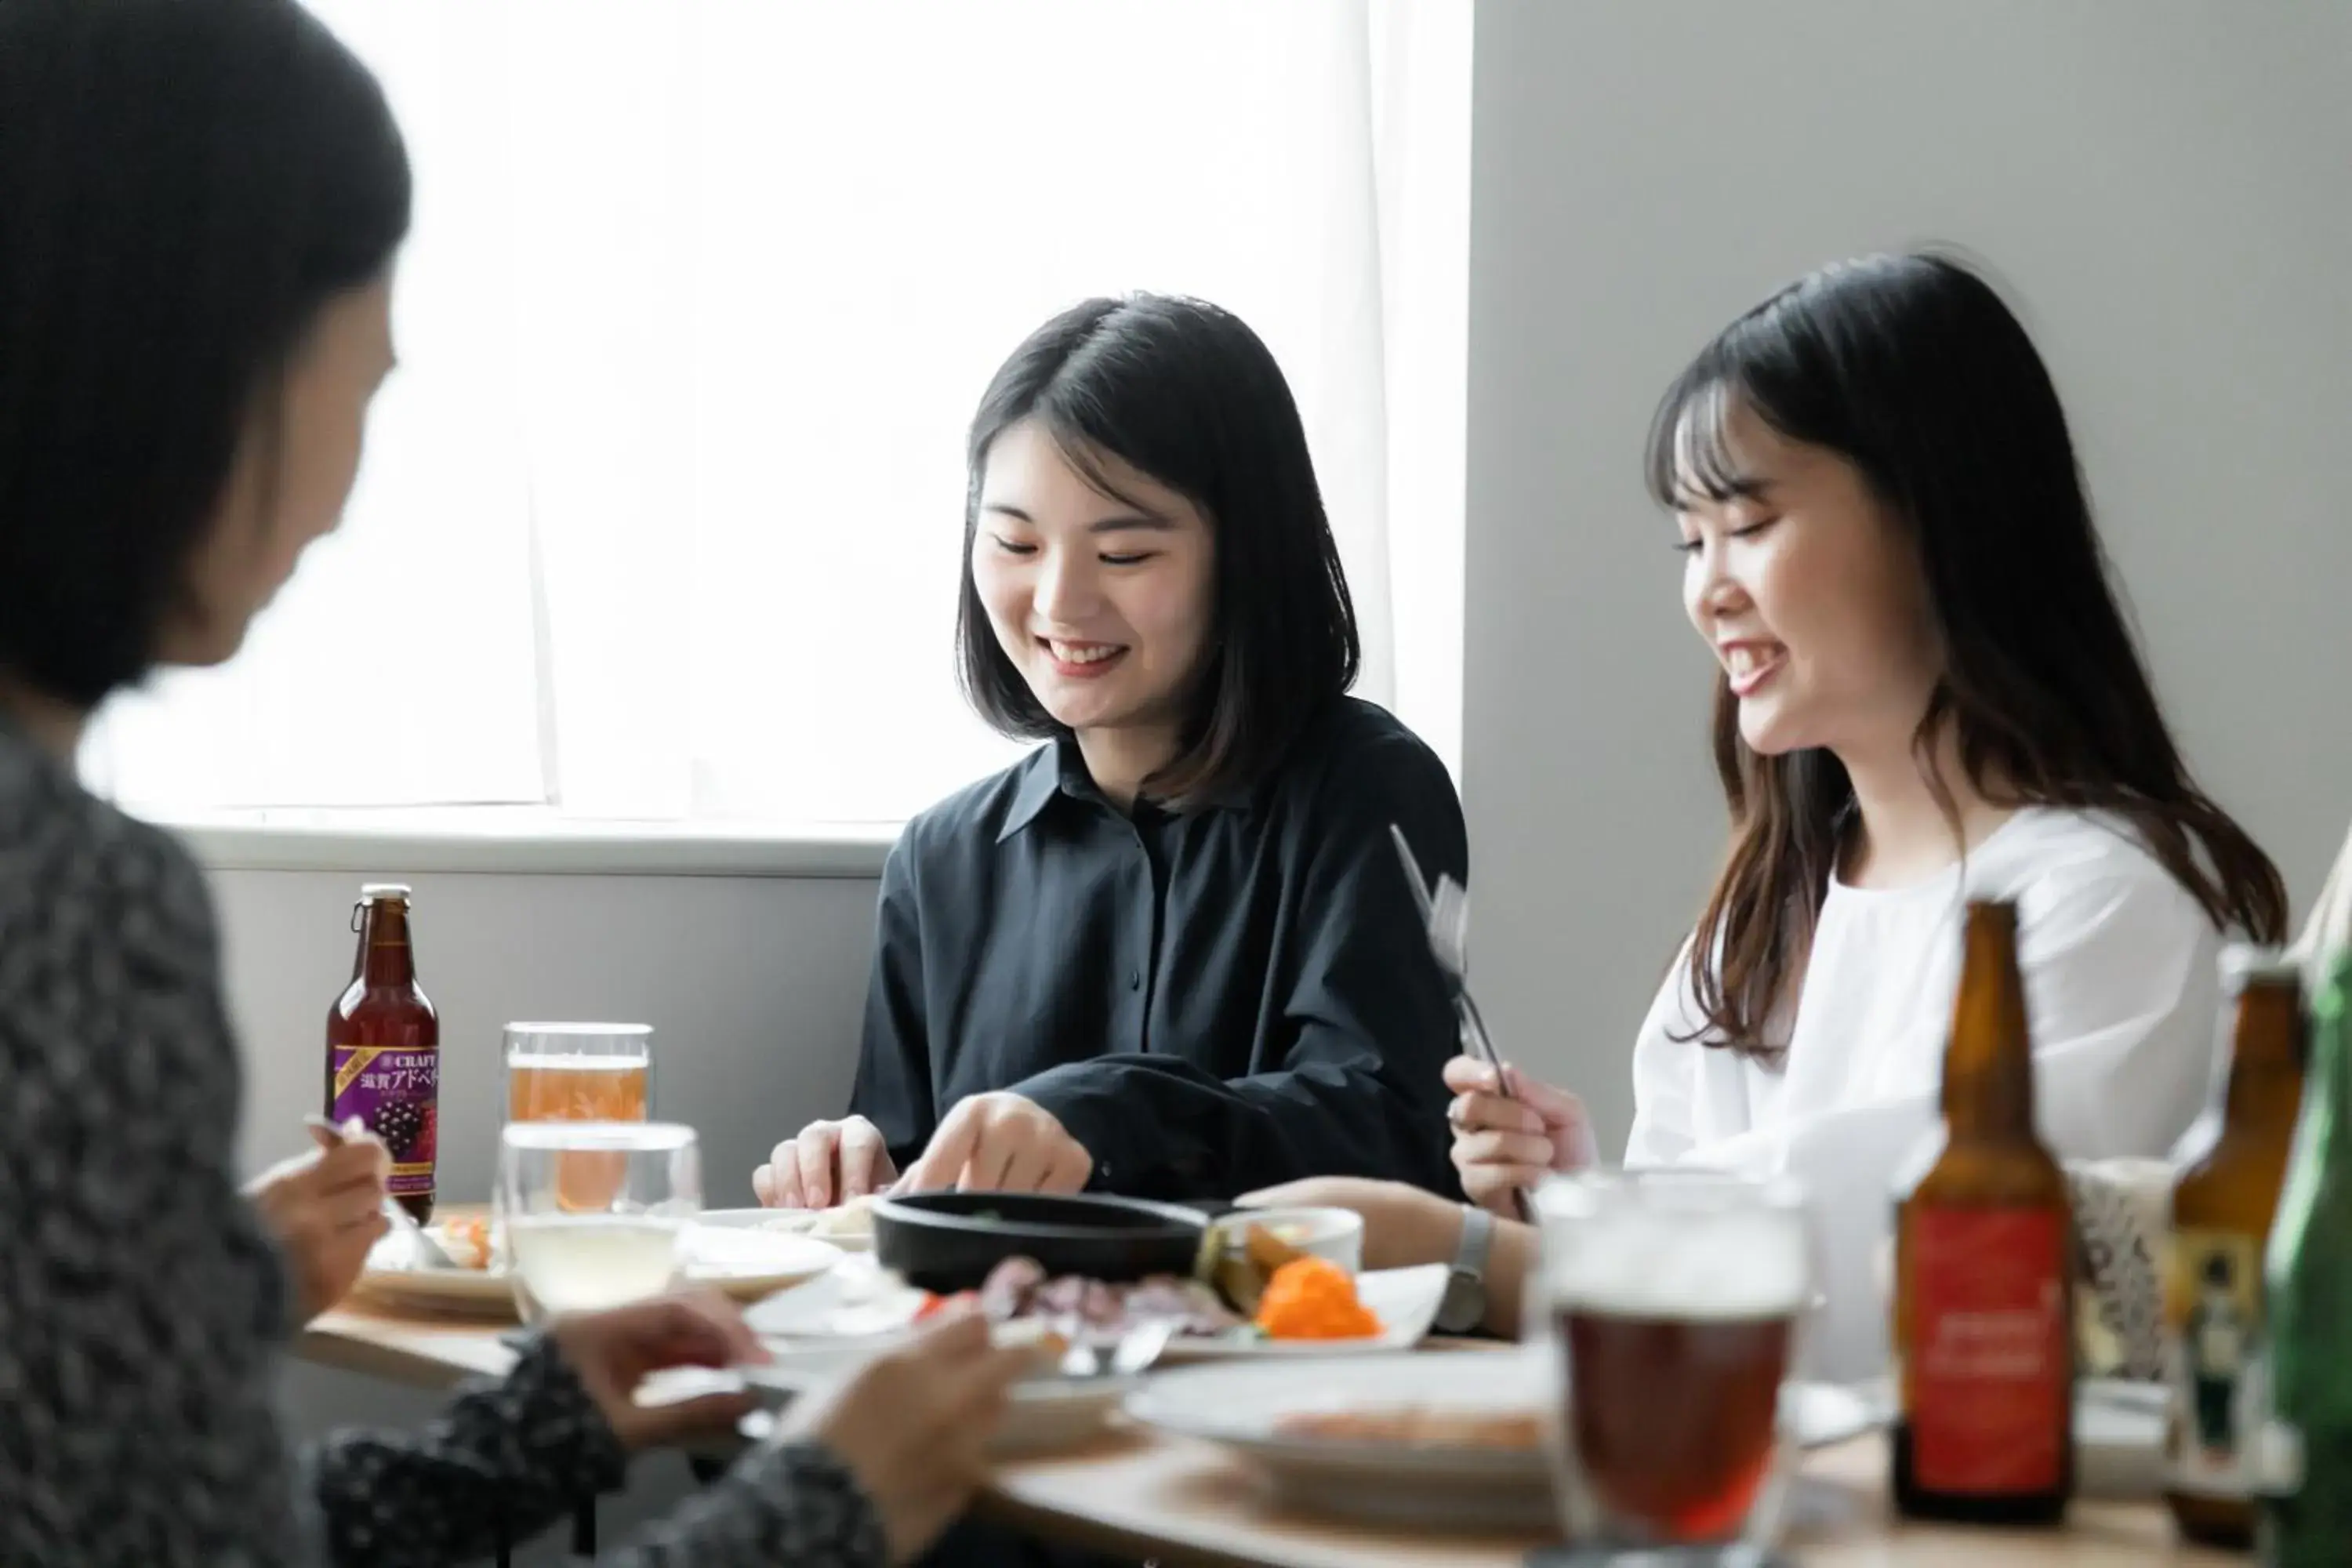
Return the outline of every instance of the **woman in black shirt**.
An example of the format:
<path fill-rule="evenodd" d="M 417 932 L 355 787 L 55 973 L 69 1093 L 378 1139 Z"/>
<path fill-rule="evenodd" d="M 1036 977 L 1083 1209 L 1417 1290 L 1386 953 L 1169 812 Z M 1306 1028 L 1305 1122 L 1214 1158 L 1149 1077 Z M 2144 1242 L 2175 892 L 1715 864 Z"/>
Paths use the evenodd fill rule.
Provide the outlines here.
<path fill-rule="evenodd" d="M 1348 696 L 1360 657 L 1353 612 L 1295 402 L 1266 346 L 1234 315 L 1194 300 L 1141 296 L 1087 301 L 1046 323 L 1013 354 L 986 393 L 971 431 L 960 633 L 961 681 L 978 711 L 1003 732 L 1048 743 L 915 818 L 887 863 L 860 1063 L 848 1119 L 808 1126 L 754 1175 L 763 1202 L 822 1207 L 906 1179 L 907 1185 L 1213 1197 L 1311 1173 L 1375 1174 L 1451 1191 L 1441 1068 L 1454 1044 L 1454 1022 L 1387 833 L 1399 826 L 1428 873 L 1466 877 L 1465 833 L 1455 790 L 1434 753 L 1384 710 Z"/>

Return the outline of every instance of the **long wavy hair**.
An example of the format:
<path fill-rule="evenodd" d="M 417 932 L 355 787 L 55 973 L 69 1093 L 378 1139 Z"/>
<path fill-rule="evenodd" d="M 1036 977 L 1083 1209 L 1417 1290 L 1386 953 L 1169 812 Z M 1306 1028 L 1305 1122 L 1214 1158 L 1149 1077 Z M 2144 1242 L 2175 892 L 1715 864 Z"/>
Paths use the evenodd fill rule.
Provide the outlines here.
<path fill-rule="evenodd" d="M 2287 905 L 2280 873 L 2256 844 L 2189 775 L 2116 601 L 2059 397 L 2024 328 L 1984 279 L 1946 256 L 1916 254 L 1866 258 L 1826 268 L 1789 285 L 1728 325 L 1681 374 L 1660 402 L 1647 441 L 1648 487 L 1662 507 L 1733 498 L 1748 487 L 1724 436 L 1727 411 L 1742 406 L 1789 440 L 1831 450 L 1852 463 L 1916 550 L 1944 652 L 1944 670 L 1913 735 L 1913 756 L 1958 835 L 1958 809 L 1935 760 L 1948 725 L 1969 784 L 1997 804 L 2098 809 L 2122 819 L 2219 927 L 2238 926 L 2263 942 L 2283 940 Z M 1718 675 L 1712 721 L 1713 753 L 1732 820 L 1729 851 L 1703 910 L 1689 957 L 1703 1041 L 1769 1059 L 1785 1047 L 1769 1037 L 1778 1009 L 1801 978 L 1823 900 L 1854 826 L 1854 793 L 1843 763 L 1824 748 L 1763 756 L 1746 744 L 1727 680 Z"/>

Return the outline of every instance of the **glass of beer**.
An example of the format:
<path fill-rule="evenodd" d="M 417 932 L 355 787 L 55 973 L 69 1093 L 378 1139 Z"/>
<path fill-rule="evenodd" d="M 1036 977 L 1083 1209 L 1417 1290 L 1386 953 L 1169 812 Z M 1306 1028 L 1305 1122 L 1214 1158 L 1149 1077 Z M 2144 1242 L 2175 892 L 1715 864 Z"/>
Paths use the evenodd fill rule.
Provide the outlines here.
<path fill-rule="evenodd" d="M 1560 1394 L 1550 1429 L 1556 1497 L 1579 1563 L 1691 1566 L 1765 1563 L 1776 1533 L 1787 1466 L 1779 1407 L 1811 1288 L 1811 1242 L 1801 1188 L 1787 1179 L 1759 1181 L 1708 1173 L 1591 1171 L 1548 1181 L 1535 1196 L 1541 1230 L 1540 1266 L 1530 1278 L 1528 1324 L 1549 1342 Z"/>
<path fill-rule="evenodd" d="M 693 1129 L 669 1123 L 553 1121 L 509 1123 L 502 1131 L 494 1207 L 519 1310 L 527 1323 L 564 1313 L 604 1310 L 661 1294 L 683 1277 L 685 1234 L 702 1205 L 698 1142 Z"/>
<path fill-rule="evenodd" d="M 508 1025 L 504 1033 L 508 1094 L 507 1120 L 509 1123 L 557 1121 L 644 1121 L 649 1114 L 652 1028 L 643 1024 L 581 1023 L 520 1023 Z"/>

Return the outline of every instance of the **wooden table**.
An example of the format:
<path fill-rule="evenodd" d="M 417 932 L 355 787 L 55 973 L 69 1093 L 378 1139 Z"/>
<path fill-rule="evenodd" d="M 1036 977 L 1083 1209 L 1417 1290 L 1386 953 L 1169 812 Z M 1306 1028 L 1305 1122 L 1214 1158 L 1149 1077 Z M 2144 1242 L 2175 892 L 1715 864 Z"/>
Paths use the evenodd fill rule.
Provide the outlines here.
<path fill-rule="evenodd" d="M 982 1515 L 1039 1538 L 1155 1560 L 1170 1568 L 1518 1568 L 1535 1537 L 1430 1535 L 1352 1526 L 1284 1511 L 1268 1502 L 1250 1471 L 1211 1446 L 1135 1432 L 1111 1436 L 1082 1451 L 1003 1466 L 977 1508 Z M 1788 1554 L 1807 1568 L 2121 1568 L 2169 1563 L 2183 1568 L 2243 1568 L 2244 1557 L 2177 1546 L 2168 1517 L 2155 1504 L 2079 1500 L 2062 1533 L 2008 1532 L 1906 1524 L 1893 1519 L 1886 1501 L 1885 1443 L 1874 1436 L 1810 1456 L 1801 1473 Z M 425 1389 L 445 1389 L 475 1375 L 501 1373 L 513 1360 L 494 1325 L 433 1323 L 348 1307 L 316 1320 L 298 1342 L 297 1353 L 315 1363 Z"/>

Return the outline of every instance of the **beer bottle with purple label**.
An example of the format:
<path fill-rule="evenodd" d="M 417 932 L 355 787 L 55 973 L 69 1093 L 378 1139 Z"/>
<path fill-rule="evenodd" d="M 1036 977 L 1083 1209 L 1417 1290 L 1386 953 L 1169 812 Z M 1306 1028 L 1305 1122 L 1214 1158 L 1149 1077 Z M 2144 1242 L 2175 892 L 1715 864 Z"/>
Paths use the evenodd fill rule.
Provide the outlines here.
<path fill-rule="evenodd" d="M 412 939 L 410 889 L 401 884 L 364 885 L 351 922 L 358 939 L 352 980 L 329 1012 L 326 1033 L 325 1113 L 340 1126 L 355 1117 L 383 1142 L 392 1160 L 388 1190 L 420 1224 L 430 1217 L 435 1202 L 439 1048 L 437 1013 L 417 982 Z"/>
<path fill-rule="evenodd" d="M 2017 960 L 2017 908 L 2007 902 L 1970 902 L 1967 911 L 1963 964 L 1942 1074 L 1942 1139 L 1925 1150 L 1897 1189 L 1893 1336 L 1900 1404 L 1893 1445 L 1894 1500 L 1905 1515 L 2000 1523 L 2057 1523 L 2074 1489 L 2071 1208 L 2063 1170 L 2039 1136 L 2034 1115 L 2034 1076 L 2024 992 Z"/>

